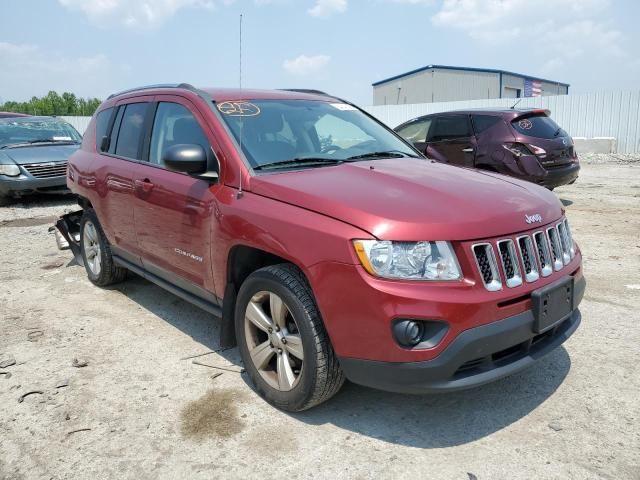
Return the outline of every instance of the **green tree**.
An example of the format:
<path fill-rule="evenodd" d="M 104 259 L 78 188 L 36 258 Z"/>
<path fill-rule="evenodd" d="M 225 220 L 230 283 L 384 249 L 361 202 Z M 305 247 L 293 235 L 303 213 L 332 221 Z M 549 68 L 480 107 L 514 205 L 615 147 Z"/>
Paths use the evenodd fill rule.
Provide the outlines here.
<path fill-rule="evenodd" d="M 47 95 L 43 97 L 32 97 L 29 101 L 23 102 L 12 101 L 10 100 L 0 104 L 0 111 L 4 111 L 37 115 L 76 116 L 91 116 L 102 102 L 99 98 L 79 98 L 74 94 L 70 92 L 63 92 L 61 95 L 54 91 L 49 91 Z"/>

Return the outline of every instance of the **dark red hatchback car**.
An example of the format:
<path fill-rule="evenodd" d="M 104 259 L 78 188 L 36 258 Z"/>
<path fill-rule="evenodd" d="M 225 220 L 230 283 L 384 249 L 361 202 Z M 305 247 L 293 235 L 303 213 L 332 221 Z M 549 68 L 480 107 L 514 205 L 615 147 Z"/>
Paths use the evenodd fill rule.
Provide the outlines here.
<path fill-rule="evenodd" d="M 296 411 L 309 408 L 335 395 L 346 378 L 360 384 L 398 392 L 423 393 L 462 389 L 480 385 L 524 369 L 563 343 L 578 327 L 581 317 L 578 308 L 585 288 L 580 251 L 573 240 L 565 212 L 557 197 L 540 186 L 487 172 L 452 167 L 424 158 L 398 135 L 354 105 L 326 94 L 284 91 L 198 89 L 186 84 L 135 89 L 112 96 L 99 107 L 85 134 L 81 148 L 70 158 L 67 182 L 83 209 L 66 215 L 56 224 L 84 264 L 89 280 L 101 287 L 123 280 L 130 270 L 221 318 L 221 346 L 237 345 L 248 375 L 260 395 L 279 408 Z"/>
<path fill-rule="evenodd" d="M 427 115 L 409 121 L 394 129 L 427 156 L 443 163 L 487 170 L 519 178 L 542 185 L 552 190 L 556 187 L 576 182 L 580 168 L 572 138 L 550 118 L 549 110 L 533 109 L 485 109 L 481 110 L 454 111 Z"/>

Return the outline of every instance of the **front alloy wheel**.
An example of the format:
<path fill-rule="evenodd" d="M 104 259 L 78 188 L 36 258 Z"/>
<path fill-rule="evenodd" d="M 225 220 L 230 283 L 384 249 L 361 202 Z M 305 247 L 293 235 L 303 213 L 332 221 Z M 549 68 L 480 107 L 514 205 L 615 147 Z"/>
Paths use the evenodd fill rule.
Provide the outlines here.
<path fill-rule="evenodd" d="M 308 409 L 330 398 L 339 390 L 344 381 L 344 376 L 330 342 L 308 281 L 300 270 L 292 264 L 280 264 L 265 267 L 253 272 L 244 280 L 237 295 L 235 315 L 235 331 L 238 345 L 246 371 L 257 392 L 271 404 L 281 409 L 294 412 Z"/>
<path fill-rule="evenodd" d="M 290 391 L 298 383 L 304 364 L 304 350 L 297 324 L 290 310 L 282 298 L 273 292 L 261 291 L 253 296 L 247 306 L 245 316 L 245 337 L 249 353 L 254 366 L 260 375 L 271 387 L 280 391 Z"/>

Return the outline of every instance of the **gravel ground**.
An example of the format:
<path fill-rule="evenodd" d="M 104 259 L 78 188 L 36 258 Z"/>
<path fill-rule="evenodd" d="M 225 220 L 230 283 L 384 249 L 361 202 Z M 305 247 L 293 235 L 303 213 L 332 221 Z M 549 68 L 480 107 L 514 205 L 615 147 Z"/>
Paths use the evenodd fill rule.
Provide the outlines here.
<path fill-rule="evenodd" d="M 366 478 L 505 479 L 572 478 L 640 479 L 640 376 L 636 365 L 640 364 L 640 158 L 617 159 L 610 156 L 585 156 L 579 182 L 557 190 L 583 251 L 588 288 L 582 305 L 583 325 L 569 341 L 529 371 L 472 391 L 435 396 L 407 396 L 380 392 L 349 384 L 331 401 L 306 413 L 291 415 L 273 409 L 257 397 L 238 370 L 237 349 L 196 358 L 200 363 L 230 368 L 219 371 L 184 358 L 216 349 L 218 325 L 209 315 L 135 276 L 112 290 L 93 287 L 68 251 L 59 252 L 47 230 L 53 218 L 74 207 L 70 198 L 34 198 L 0 210 L 0 314 L 0 364 L 17 362 L 0 370 L 0 478 L 97 478 L 101 479 L 214 478 Z"/>

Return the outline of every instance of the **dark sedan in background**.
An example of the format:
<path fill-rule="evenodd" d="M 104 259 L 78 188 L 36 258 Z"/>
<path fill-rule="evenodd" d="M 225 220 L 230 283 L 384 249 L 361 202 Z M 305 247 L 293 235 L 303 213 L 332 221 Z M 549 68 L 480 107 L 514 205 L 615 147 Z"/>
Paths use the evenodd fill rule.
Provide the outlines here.
<path fill-rule="evenodd" d="M 32 193 L 66 192 L 66 167 L 69 156 L 78 149 L 82 137 L 68 122 L 52 117 L 26 116 L 7 116 L 0 119 L 0 204 L 7 203 L 12 199 Z"/>
<path fill-rule="evenodd" d="M 549 117 L 549 110 L 531 109 L 484 109 L 438 113 L 417 118 L 396 127 L 396 131 L 427 156 L 444 163 L 488 170 L 519 178 L 542 185 L 552 190 L 557 186 L 575 183 L 580 167 L 571 137 Z"/>

